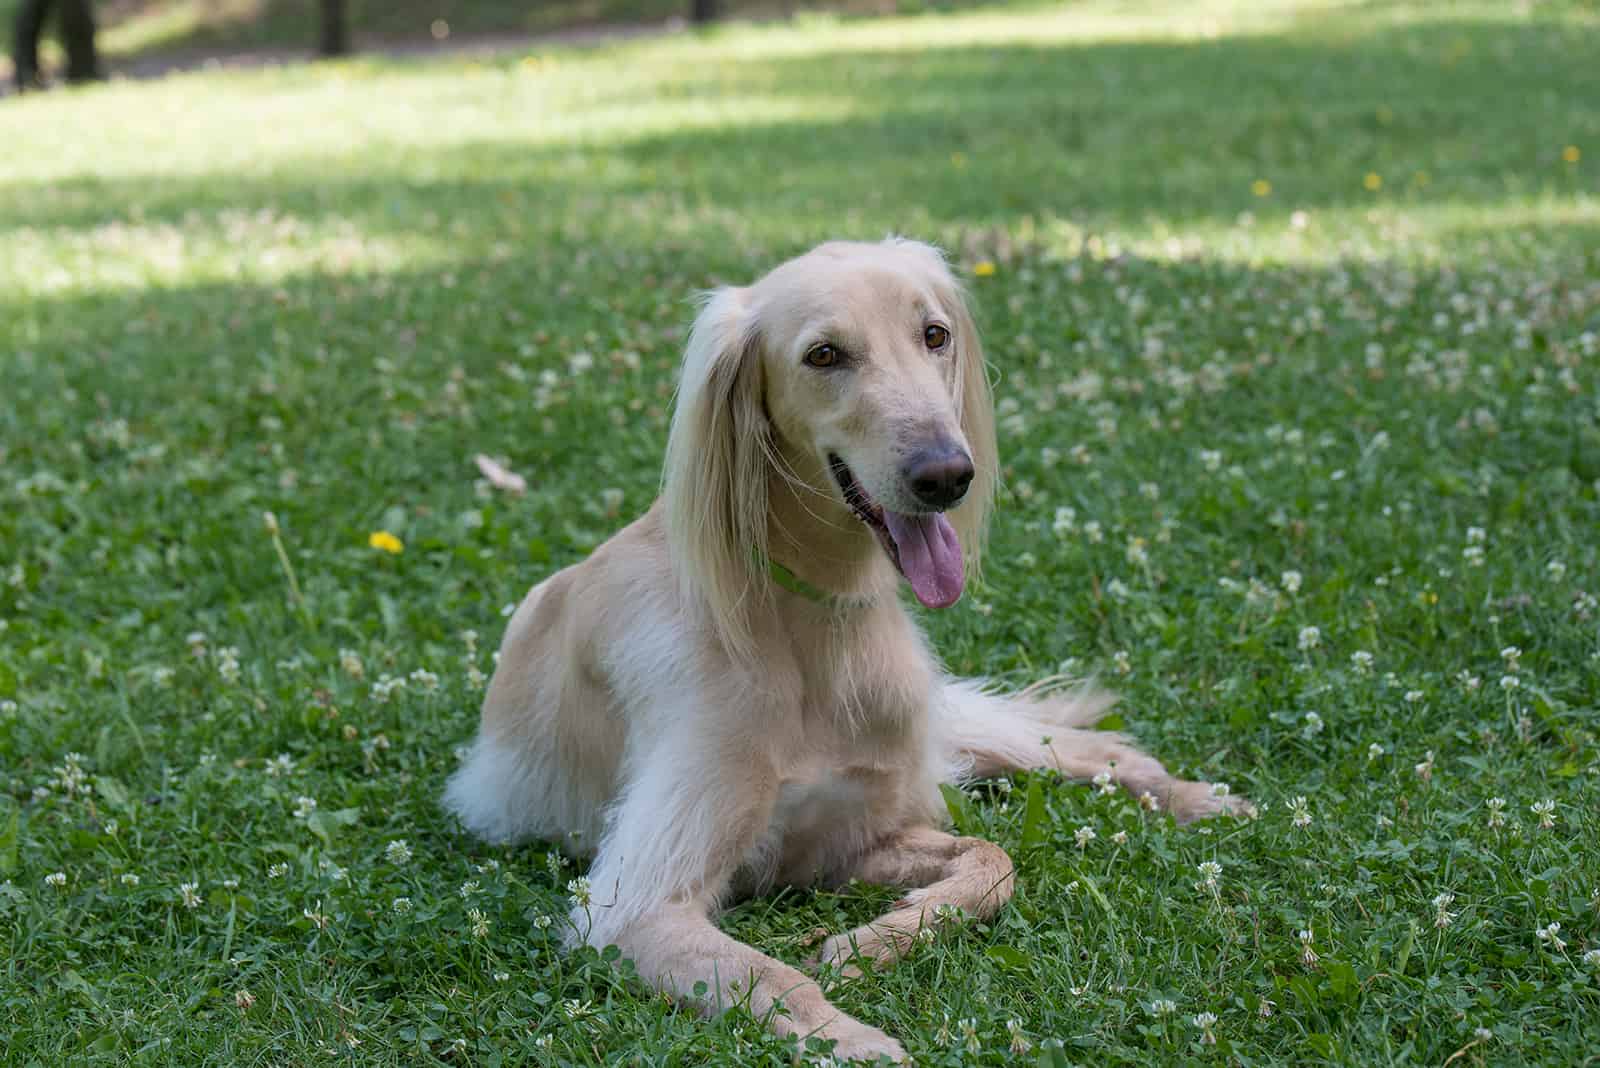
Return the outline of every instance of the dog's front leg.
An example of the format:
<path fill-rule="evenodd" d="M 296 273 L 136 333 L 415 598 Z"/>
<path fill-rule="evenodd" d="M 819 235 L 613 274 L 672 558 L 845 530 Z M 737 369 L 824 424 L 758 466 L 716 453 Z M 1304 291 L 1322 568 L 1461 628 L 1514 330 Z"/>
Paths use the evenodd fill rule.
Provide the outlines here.
<path fill-rule="evenodd" d="M 914 888 L 896 903 L 890 912 L 854 930 L 829 937 L 820 948 L 818 962 L 842 967 L 848 976 L 857 972 L 848 961 L 859 956 L 878 964 L 894 963 L 907 954 L 921 931 L 944 919 L 946 909 L 959 916 L 989 919 L 1013 895 L 1015 870 L 1007 854 L 997 845 L 978 838 L 958 837 L 929 826 L 899 832 L 862 856 L 844 873 L 869 883 Z"/>
<path fill-rule="evenodd" d="M 905 1052 L 895 1039 L 833 1008 L 812 978 L 728 936 L 714 926 L 709 915 L 742 860 L 770 823 L 779 778 L 768 754 L 714 740 L 716 733 L 684 723 L 681 737 L 662 739 L 621 798 L 591 870 L 591 901 L 573 912 L 577 932 L 596 948 L 615 943 L 644 981 L 709 1013 L 742 1004 L 779 1033 L 835 1040 L 835 1056 L 851 1059 L 903 1061 Z"/>

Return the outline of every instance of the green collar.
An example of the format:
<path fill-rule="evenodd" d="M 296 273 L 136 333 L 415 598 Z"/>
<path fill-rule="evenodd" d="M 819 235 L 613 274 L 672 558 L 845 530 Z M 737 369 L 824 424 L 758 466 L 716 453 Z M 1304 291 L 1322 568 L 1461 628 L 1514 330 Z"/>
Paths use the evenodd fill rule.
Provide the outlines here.
<path fill-rule="evenodd" d="M 769 556 L 767 560 L 768 572 L 773 582 L 785 589 L 817 604 L 829 607 L 836 607 L 842 599 L 805 581 L 775 559 Z"/>

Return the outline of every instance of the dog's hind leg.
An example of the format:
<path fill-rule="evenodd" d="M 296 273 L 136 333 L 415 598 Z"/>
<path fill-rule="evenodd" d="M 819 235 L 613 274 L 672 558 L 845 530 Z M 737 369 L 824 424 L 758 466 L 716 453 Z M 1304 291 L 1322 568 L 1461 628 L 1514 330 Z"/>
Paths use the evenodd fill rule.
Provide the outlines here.
<path fill-rule="evenodd" d="M 1123 735 L 1089 728 L 1109 710 L 1115 699 L 1102 691 L 1087 689 L 1068 691 L 1039 687 L 1016 694 L 993 693 L 974 682 L 948 682 L 942 690 L 936 730 L 941 731 L 942 755 L 961 777 L 981 778 L 1027 769 L 1053 769 L 1072 779 L 1090 781 L 1103 774 L 1150 805 L 1166 809 L 1182 822 L 1226 812 L 1246 812 L 1250 806 L 1244 798 L 1214 789 L 1211 784 L 1177 778 Z"/>

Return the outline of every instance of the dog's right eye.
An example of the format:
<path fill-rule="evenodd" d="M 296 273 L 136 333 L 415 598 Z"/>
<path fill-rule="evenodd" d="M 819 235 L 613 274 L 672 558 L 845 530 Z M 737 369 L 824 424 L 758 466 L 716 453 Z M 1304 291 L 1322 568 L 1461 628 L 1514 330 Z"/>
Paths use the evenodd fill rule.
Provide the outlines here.
<path fill-rule="evenodd" d="M 816 368 L 824 369 L 836 367 L 841 361 L 841 354 L 835 346 L 826 343 L 814 346 L 805 354 L 804 361 L 807 365 Z"/>

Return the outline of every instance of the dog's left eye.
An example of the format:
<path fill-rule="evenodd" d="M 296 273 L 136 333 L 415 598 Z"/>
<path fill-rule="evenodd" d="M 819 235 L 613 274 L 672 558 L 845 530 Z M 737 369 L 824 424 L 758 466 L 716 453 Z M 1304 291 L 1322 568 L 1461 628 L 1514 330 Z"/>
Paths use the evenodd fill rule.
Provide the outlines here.
<path fill-rule="evenodd" d="M 925 343 L 928 349 L 936 351 L 942 349 L 949 343 L 950 335 L 947 328 L 939 324 L 930 324 L 925 328 L 924 335 Z"/>

